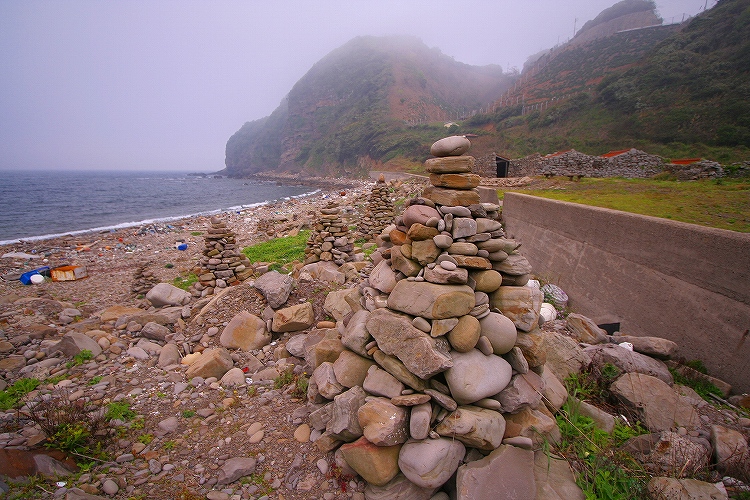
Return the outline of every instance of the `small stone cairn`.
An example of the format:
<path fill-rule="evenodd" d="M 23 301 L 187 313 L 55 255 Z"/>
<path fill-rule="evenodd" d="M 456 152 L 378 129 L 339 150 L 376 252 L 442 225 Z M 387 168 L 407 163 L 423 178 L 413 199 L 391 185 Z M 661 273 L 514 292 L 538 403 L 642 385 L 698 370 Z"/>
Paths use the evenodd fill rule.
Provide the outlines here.
<path fill-rule="evenodd" d="M 238 283 L 245 280 L 254 272 L 249 260 L 237 249 L 235 234 L 217 217 L 211 217 L 210 221 L 211 225 L 204 236 L 205 244 L 202 257 L 198 268 L 199 280 L 194 286 L 195 295 L 204 296 L 214 294 L 215 288 L 224 288 Z"/>
<path fill-rule="evenodd" d="M 360 234 L 368 241 L 373 240 L 387 226 L 393 222 L 394 216 L 394 209 L 392 200 L 390 198 L 389 188 L 385 182 L 385 177 L 381 174 L 377 182 L 373 187 L 367 201 L 364 214 L 358 228 Z"/>
<path fill-rule="evenodd" d="M 544 372 L 545 354 L 533 332 L 538 330 L 542 294 L 538 287 L 526 286 L 531 268 L 527 260 L 517 253 L 518 243 L 504 238 L 496 204 L 479 204 L 478 176 L 470 173 L 474 158 L 463 155 L 470 146 L 468 139 L 456 136 L 437 141 L 430 150 L 435 157 L 425 163 L 432 183 L 420 198 L 412 199 L 402 215 L 380 235 L 385 242 L 372 256 L 376 265 L 360 286 L 360 307 L 342 324 L 340 342 L 334 329 L 315 345 L 310 342 L 304 356 L 314 367 L 307 396 L 317 409 L 310 414 L 310 424 L 320 435 L 315 442 L 322 451 L 336 450 L 335 459 L 344 470 L 357 473 L 368 482 L 364 498 L 431 498 L 453 476 L 459 498 L 498 498 L 498 492 L 510 492 L 508 498 L 536 498 L 535 460 L 547 462 L 533 451 L 556 429 L 554 419 L 542 400 L 543 394 L 560 405 L 564 399 L 545 392 L 548 384 L 564 393 L 561 383 Z"/>
<path fill-rule="evenodd" d="M 136 268 L 133 275 L 133 284 L 131 288 L 131 291 L 134 296 L 145 295 L 157 284 L 159 283 L 159 280 L 152 271 L 148 270 L 149 262 L 141 262 Z"/>
<path fill-rule="evenodd" d="M 354 250 L 353 239 L 347 223 L 342 216 L 341 209 L 338 203 L 331 201 L 323 208 L 319 210 L 321 214 L 307 242 L 305 253 L 305 264 L 321 261 L 331 261 L 338 265 L 342 265 L 352 259 Z"/>

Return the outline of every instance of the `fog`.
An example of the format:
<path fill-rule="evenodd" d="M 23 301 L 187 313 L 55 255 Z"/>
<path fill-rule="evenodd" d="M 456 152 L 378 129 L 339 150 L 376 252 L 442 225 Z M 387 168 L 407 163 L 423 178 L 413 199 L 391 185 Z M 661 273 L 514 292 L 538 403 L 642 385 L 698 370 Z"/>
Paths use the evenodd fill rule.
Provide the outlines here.
<path fill-rule="evenodd" d="M 269 115 L 293 86 L 319 59 L 358 35 L 413 35 L 458 61 L 474 65 L 498 64 L 505 70 L 521 69 L 527 56 L 567 41 L 581 26 L 617 0 L 531 0 L 524 2 L 501 0 L 402 0 L 368 1 L 353 0 L 211 1 L 25 1 L 0 0 L 0 169 L 96 169 L 173 170 L 211 172 L 223 168 L 226 140 L 245 122 Z M 658 11 L 666 23 L 678 22 L 715 4 L 715 0 L 657 0 Z"/>

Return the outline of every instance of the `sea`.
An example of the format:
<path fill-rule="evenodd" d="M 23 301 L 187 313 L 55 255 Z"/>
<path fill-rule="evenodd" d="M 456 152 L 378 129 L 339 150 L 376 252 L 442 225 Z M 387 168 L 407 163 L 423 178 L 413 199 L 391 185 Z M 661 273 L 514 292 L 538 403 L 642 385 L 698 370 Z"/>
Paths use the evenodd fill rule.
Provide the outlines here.
<path fill-rule="evenodd" d="M 187 217 L 248 209 L 272 202 L 313 194 L 318 190 L 310 186 L 282 185 L 274 182 L 209 175 L 205 176 L 191 175 L 187 172 L 129 171 L 82 171 L 0 170 L 0 245 L 24 241 L 41 240 L 64 235 L 140 226 L 155 223 L 167 223 Z"/>

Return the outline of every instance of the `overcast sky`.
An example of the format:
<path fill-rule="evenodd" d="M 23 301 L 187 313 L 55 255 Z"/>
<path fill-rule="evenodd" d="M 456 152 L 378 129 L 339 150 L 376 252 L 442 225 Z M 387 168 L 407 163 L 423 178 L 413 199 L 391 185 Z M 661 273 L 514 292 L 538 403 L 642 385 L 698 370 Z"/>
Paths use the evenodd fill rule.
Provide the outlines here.
<path fill-rule="evenodd" d="M 226 141 L 243 123 L 269 115 L 293 86 L 318 60 L 357 35 L 414 35 L 458 61 L 474 65 L 498 64 L 505 68 L 522 68 L 527 56 L 566 41 L 581 26 L 617 0 L 355 0 L 175 1 L 145 0 L 69 1 L 0 0 L 0 169 L 43 168 L 174 170 L 211 172 L 223 168 Z M 656 0 L 658 11 L 667 24 L 715 5 L 715 0 Z"/>

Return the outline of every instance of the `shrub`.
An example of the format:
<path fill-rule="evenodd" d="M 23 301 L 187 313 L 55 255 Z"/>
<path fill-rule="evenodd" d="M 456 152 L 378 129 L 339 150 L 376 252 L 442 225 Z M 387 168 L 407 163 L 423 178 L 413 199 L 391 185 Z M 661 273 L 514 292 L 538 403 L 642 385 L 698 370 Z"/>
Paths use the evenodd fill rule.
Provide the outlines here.
<path fill-rule="evenodd" d="M 4 391 L 0 391 L 0 410 L 8 410 L 16 407 L 22 398 L 35 389 L 39 385 L 40 381 L 33 378 L 21 378 L 8 387 Z"/>

